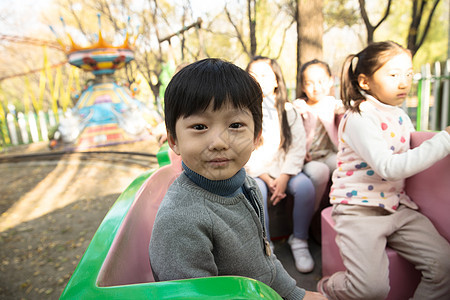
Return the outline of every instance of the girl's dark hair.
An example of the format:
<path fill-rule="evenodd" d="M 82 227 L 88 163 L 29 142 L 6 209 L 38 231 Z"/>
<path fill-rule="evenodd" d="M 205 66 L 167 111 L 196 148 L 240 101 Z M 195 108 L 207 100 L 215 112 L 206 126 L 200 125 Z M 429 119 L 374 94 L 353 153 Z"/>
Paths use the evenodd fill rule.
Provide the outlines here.
<path fill-rule="evenodd" d="M 252 64 L 259 61 L 263 61 L 269 64 L 273 71 L 275 75 L 278 85 L 275 89 L 275 104 L 278 114 L 280 122 L 280 148 L 287 152 L 292 142 L 292 136 L 291 129 L 288 122 L 287 115 L 285 108 L 285 103 L 288 102 L 287 90 L 284 78 L 282 72 L 281 68 L 276 60 L 267 57 L 261 56 L 255 56 L 247 66 L 245 71 L 249 72 Z"/>
<path fill-rule="evenodd" d="M 365 99 L 358 82 L 358 78 L 361 73 L 369 77 L 370 77 L 393 57 L 402 53 L 406 53 L 411 54 L 410 51 L 404 48 L 400 45 L 391 41 L 384 41 L 370 44 L 367 47 L 357 54 L 349 55 L 344 62 L 341 75 L 340 94 L 341 98 L 346 109 L 350 109 L 351 111 L 360 112 L 359 106 Z M 366 91 L 364 93 L 371 93 Z"/>
<path fill-rule="evenodd" d="M 171 135 L 176 138 L 175 126 L 178 119 L 182 117 L 188 117 L 194 114 L 205 111 L 213 101 L 213 110 L 219 110 L 225 103 L 230 103 L 235 107 L 241 109 L 249 109 L 252 115 L 254 122 L 254 137 L 257 137 L 262 128 L 262 91 L 255 79 L 242 69 L 231 63 L 220 59 L 208 58 L 193 63 L 186 66 L 173 76 L 166 89 L 164 99 L 165 103 L 164 107 L 166 128 Z"/>
<path fill-rule="evenodd" d="M 326 72 L 329 76 L 329 77 L 333 77 L 332 76 L 331 70 L 329 66 L 326 62 L 316 59 L 314 59 L 312 60 L 307 62 L 302 65 L 300 69 L 301 87 L 301 91 L 300 98 L 305 99 L 307 99 L 307 95 L 306 94 L 303 90 L 303 83 L 304 73 L 309 66 L 314 65 L 320 65 Z"/>

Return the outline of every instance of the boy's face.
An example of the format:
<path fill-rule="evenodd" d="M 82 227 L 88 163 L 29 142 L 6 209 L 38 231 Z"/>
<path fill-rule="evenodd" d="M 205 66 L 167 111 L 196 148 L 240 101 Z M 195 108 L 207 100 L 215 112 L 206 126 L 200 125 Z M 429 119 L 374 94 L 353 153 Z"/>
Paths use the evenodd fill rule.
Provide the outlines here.
<path fill-rule="evenodd" d="M 220 109 L 213 111 L 211 103 L 205 111 L 186 117 L 179 118 L 176 123 L 175 127 L 177 139 L 174 139 L 172 135 L 168 133 L 168 141 L 169 145 L 176 154 L 181 155 L 183 162 L 193 171 L 211 180 L 222 180 L 230 178 L 238 172 L 247 162 L 259 139 L 259 135 L 255 140 L 254 135 L 254 121 L 249 109 L 239 109 L 234 107 L 230 104 L 224 104 Z"/>

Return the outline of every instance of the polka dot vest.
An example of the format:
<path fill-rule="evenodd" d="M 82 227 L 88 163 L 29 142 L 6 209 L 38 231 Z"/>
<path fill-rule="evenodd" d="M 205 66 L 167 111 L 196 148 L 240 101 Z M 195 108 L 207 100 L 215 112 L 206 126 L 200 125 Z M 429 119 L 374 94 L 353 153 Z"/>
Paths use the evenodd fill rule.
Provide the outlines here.
<path fill-rule="evenodd" d="M 341 122 L 339 130 L 339 144 L 337 158 L 337 168 L 333 174 L 333 184 L 330 194 L 330 202 L 333 204 L 352 204 L 381 207 L 391 212 L 395 212 L 401 202 L 414 209 L 418 207 L 411 201 L 404 191 L 404 180 L 388 181 L 377 174 L 342 138 L 342 130 L 348 119 L 352 117 L 353 112 L 347 112 Z M 400 109 L 386 105 L 382 105 L 374 99 L 361 103 L 360 109 L 365 114 L 369 114 L 375 118 L 379 131 L 392 153 L 401 153 L 409 150 L 410 140 L 410 118 Z"/>

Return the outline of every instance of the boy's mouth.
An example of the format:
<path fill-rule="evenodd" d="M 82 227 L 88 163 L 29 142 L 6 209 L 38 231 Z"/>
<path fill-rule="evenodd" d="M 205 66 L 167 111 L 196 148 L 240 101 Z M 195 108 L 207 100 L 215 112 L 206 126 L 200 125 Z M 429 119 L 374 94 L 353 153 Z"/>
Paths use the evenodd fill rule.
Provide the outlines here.
<path fill-rule="evenodd" d="M 227 158 L 214 158 L 216 159 L 209 160 L 209 163 L 214 166 L 224 166 L 231 160 Z"/>

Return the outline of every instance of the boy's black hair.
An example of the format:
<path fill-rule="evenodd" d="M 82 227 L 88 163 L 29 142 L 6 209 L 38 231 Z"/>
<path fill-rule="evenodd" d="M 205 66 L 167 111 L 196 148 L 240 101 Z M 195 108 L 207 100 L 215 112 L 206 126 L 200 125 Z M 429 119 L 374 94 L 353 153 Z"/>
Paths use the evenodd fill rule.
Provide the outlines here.
<path fill-rule="evenodd" d="M 253 116 L 255 130 L 254 137 L 256 138 L 262 128 L 262 92 L 258 83 L 246 71 L 231 63 L 220 59 L 208 58 L 193 63 L 185 67 L 175 74 L 167 86 L 164 97 L 165 105 L 165 121 L 167 131 L 176 139 L 175 125 L 177 120 L 182 117 L 186 117 L 206 110 L 210 103 L 214 102 L 213 110 L 220 109 L 225 103 L 230 103 L 235 107 L 241 109 L 248 108 Z"/>

